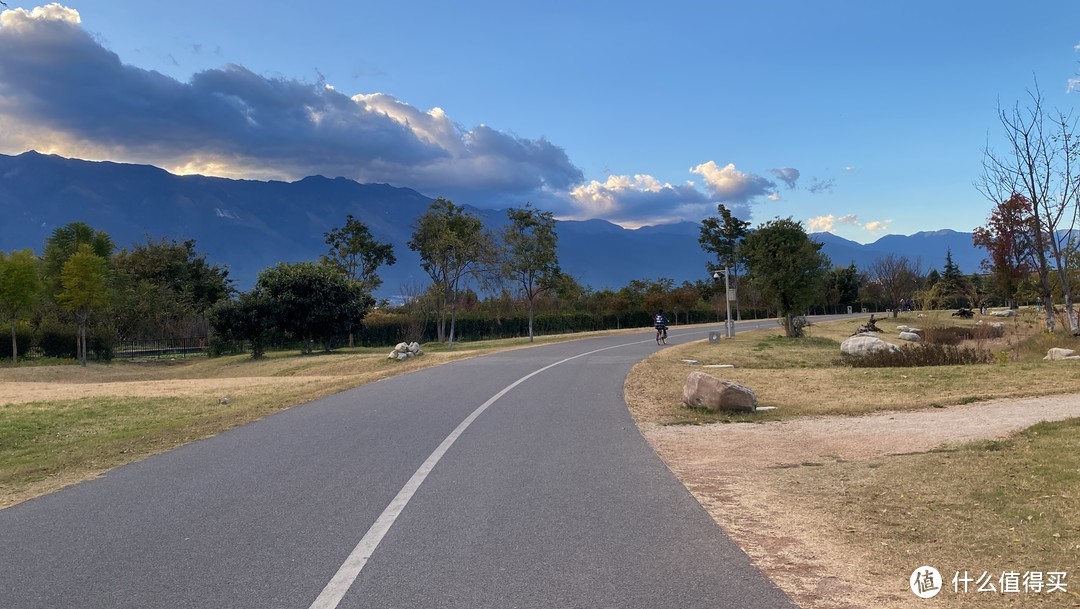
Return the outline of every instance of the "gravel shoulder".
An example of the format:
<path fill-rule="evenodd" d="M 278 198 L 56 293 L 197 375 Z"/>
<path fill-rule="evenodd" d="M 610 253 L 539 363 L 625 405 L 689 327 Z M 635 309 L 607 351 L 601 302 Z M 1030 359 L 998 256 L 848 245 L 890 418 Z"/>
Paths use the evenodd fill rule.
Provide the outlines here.
<path fill-rule="evenodd" d="M 915 607 L 918 600 L 887 579 L 875 580 L 873 568 L 867 569 L 869 557 L 853 556 L 851 547 L 842 547 L 826 533 L 819 514 L 810 514 L 801 506 L 799 490 L 768 474 L 782 468 L 839 461 L 858 461 L 900 454 L 924 452 L 952 444 L 980 440 L 1003 439 L 1037 423 L 1080 417 L 1080 395 L 1059 395 L 1017 400 L 1000 400 L 913 411 L 877 413 L 863 416 L 826 416 L 753 424 L 716 424 L 696 426 L 663 426 L 652 423 L 640 424 L 642 433 L 664 461 L 715 519 L 767 574 L 803 608 L 850 608 L 870 606 Z"/>

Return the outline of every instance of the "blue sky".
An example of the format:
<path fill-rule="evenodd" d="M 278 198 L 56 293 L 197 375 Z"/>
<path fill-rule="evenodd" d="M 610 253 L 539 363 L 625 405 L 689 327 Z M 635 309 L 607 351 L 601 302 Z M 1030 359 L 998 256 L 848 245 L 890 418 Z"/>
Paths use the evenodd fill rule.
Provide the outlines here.
<path fill-rule="evenodd" d="M 881 236 L 947 228 L 968 232 L 985 221 L 991 205 L 973 185 L 980 174 L 984 147 L 1001 142 L 997 108 L 1025 102 L 1036 80 L 1049 107 L 1071 113 L 1080 93 L 1068 89 L 1080 70 L 1080 4 L 1071 0 L 1025 4 L 991 1 L 665 3 L 564 1 L 354 2 L 200 1 L 69 0 L 61 5 L 17 5 L 0 14 L 0 153 L 35 150 L 82 158 L 156 164 L 171 171 L 259 179 L 296 179 L 314 173 L 403 186 L 483 207 L 505 208 L 531 202 L 564 218 L 605 218 L 629 227 L 704 218 L 722 202 L 755 224 L 780 216 L 866 244 Z"/>

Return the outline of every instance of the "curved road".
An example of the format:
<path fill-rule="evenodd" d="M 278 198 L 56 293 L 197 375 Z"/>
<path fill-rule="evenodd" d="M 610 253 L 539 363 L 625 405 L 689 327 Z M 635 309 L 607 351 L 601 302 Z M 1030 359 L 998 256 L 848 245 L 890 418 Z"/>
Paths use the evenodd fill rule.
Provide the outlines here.
<path fill-rule="evenodd" d="M 651 331 L 550 345 L 474 358 L 374 383 L 291 409 L 246 426 L 109 472 L 103 477 L 0 511 L 0 608 L 260 608 L 610 608 L 687 609 L 795 607 L 748 560 L 655 455 L 632 423 L 623 398 L 623 382 L 632 365 L 657 350 Z M 708 331 L 672 329 L 669 344 L 701 339 Z"/>

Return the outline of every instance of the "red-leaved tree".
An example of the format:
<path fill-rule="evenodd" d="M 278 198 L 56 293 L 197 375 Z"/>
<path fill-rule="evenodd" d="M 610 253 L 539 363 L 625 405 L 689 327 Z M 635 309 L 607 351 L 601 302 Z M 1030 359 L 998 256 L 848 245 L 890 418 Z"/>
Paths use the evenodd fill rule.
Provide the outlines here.
<path fill-rule="evenodd" d="M 1010 308 L 1016 308 L 1020 294 L 1030 286 L 1032 274 L 1037 271 L 1035 252 L 1035 239 L 1031 203 L 1024 195 L 1014 194 L 1010 198 L 997 204 L 987 220 L 986 226 L 974 228 L 973 243 L 988 250 L 989 258 L 982 260 L 983 269 L 990 272 L 997 290 L 1007 301 Z"/>

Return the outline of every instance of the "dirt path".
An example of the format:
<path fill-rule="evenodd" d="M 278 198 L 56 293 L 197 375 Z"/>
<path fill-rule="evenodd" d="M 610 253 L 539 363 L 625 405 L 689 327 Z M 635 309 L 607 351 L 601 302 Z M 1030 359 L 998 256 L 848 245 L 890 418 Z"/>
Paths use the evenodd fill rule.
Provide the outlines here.
<path fill-rule="evenodd" d="M 852 556 L 850 548 L 840 547 L 800 505 L 798 490 L 771 485 L 767 474 L 772 468 L 843 460 L 854 461 L 905 453 L 924 452 L 945 445 L 984 439 L 1003 439 L 1041 421 L 1053 421 L 1080 417 L 1080 394 L 1016 400 L 1001 400 L 937 409 L 882 413 L 858 417 L 817 417 L 762 424 L 716 424 L 700 426 L 643 425 L 642 433 L 666 463 L 744 550 L 804 609 L 864 607 L 868 606 L 917 607 L 918 599 L 867 575 L 867 557 Z"/>

